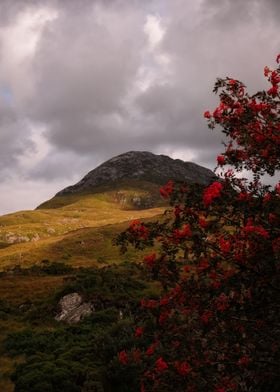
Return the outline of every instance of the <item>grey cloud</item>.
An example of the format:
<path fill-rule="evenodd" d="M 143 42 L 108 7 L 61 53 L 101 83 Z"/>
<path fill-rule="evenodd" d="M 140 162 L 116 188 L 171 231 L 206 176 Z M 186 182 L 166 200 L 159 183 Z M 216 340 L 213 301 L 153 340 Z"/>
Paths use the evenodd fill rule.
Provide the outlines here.
<path fill-rule="evenodd" d="M 49 25 L 40 42 L 34 61 L 34 71 L 36 75 L 36 86 L 37 94 L 26 105 L 30 110 L 29 115 L 33 118 L 48 125 L 48 139 L 52 144 L 61 148 L 75 150 L 80 153 L 85 147 L 85 152 L 94 145 L 94 140 L 98 138 L 102 132 L 106 135 L 106 128 L 100 131 L 98 125 L 101 117 L 110 117 L 122 110 L 123 102 L 126 95 L 132 87 L 139 66 L 141 51 L 144 41 L 142 29 L 144 20 L 144 15 L 129 8 L 124 10 L 121 19 L 118 11 L 112 7 L 108 11 L 101 8 L 88 7 L 87 12 L 82 12 L 74 17 L 69 12 L 69 8 L 65 8 L 58 18 Z"/>
<path fill-rule="evenodd" d="M 137 102 L 145 115 L 157 117 L 155 122 L 165 128 L 162 137 L 165 143 L 184 143 L 196 151 L 199 161 L 210 164 L 212 154 L 212 168 L 215 164 L 215 156 L 218 152 L 223 150 L 221 143 L 223 136 L 218 130 L 214 133 L 207 130 L 206 123 L 201 117 L 204 110 L 214 108 L 218 98 L 213 96 L 212 90 L 216 77 L 230 76 L 245 81 L 250 91 L 255 91 L 264 88 L 265 84 L 262 77 L 263 64 L 263 58 L 273 61 L 277 51 L 276 29 L 269 24 L 269 14 L 261 13 L 264 3 L 251 0 L 246 3 L 238 1 L 205 1 L 202 8 L 197 8 L 182 0 L 175 0 L 169 6 L 169 22 L 165 36 L 161 46 L 162 50 L 170 55 L 172 62 L 172 83 L 165 85 L 154 85 L 138 98 Z"/>
<path fill-rule="evenodd" d="M 279 50 L 278 28 L 280 16 L 280 2 L 276 0 L 207 0 L 196 2 L 181 0 L 148 0 L 142 1 L 132 0 L 2 0 L 0 6 L 0 27 L 14 23 L 17 17 L 28 7 L 32 9 L 44 6 L 56 9 L 58 17 L 46 22 L 34 54 L 26 59 L 28 72 L 18 76 L 18 90 L 21 90 L 21 77 L 26 79 L 32 88 L 20 99 L 14 95 L 12 105 L 0 101 L 0 171 L 4 176 L 3 168 L 9 168 L 10 172 L 19 170 L 20 159 L 25 153 L 34 150 L 29 123 L 35 133 L 37 127 L 42 128 L 50 152 L 25 173 L 26 178 L 37 180 L 45 179 L 49 185 L 84 174 L 106 159 L 129 150 L 147 150 L 159 153 L 171 150 L 176 156 L 176 151 L 191 151 L 196 162 L 214 168 L 216 154 L 223 150 L 221 132 L 208 130 L 203 115 L 204 110 L 215 108 L 217 100 L 212 91 L 216 77 L 230 76 L 244 81 L 252 92 L 265 87 L 262 72 L 264 65 L 272 65 Z M 149 13 L 160 17 L 166 34 L 154 52 L 149 51 L 143 27 Z M 143 67 L 152 74 L 150 83 L 144 91 L 136 88 L 136 81 Z M 168 73 L 160 62 L 159 56 L 164 54 L 169 60 Z M 1 46 L 0 65 L 5 54 Z"/>
<path fill-rule="evenodd" d="M 30 138 L 30 130 L 28 124 L 7 104 L 4 99 L 0 97 L 0 179 L 4 180 L 11 170 L 18 169 L 19 162 L 18 159 L 28 150 L 32 150 L 34 146 Z M 25 138 L 21 138 L 21 134 L 25 134 Z"/>
<path fill-rule="evenodd" d="M 87 156 L 83 158 L 73 153 L 69 152 L 62 152 L 58 150 L 55 150 L 46 155 L 36 166 L 31 169 L 27 176 L 29 180 L 37 180 L 43 179 L 50 182 L 54 181 L 61 180 L 65 183 L 66 179 L 70 183 L 76 181 L 88 171 L 89 165 L 96 165 L 100 162 L 97 155 L 93 155 L 90 160 Z"/>
<path fill-rule="evenodd" d="M 26 1 L 22 0 L 3 0 L 1 1 L 0 10 L 0 25 L 1 27 L 6 25 L 12 22 L 15 18 L 18 13 L 25 9 L 27 4 L 31 3 L 31 1 L 24 2 Z"/>
<path fill-rule="evenodd" d="M 239 26 L 243 24 L 248 24 L 256 21 L 256 18 L 270 18 L 270 22 L 278 22 L 279 20 L 280 4 L 278 0 L 204 0 L 202 2 L 202 11 L 206 17 L 209 15 L 214 16 L 216 22 L 218 27 L 221 27 L 226 30 L 230 29 L 234 26 L 238 29 Z"/>

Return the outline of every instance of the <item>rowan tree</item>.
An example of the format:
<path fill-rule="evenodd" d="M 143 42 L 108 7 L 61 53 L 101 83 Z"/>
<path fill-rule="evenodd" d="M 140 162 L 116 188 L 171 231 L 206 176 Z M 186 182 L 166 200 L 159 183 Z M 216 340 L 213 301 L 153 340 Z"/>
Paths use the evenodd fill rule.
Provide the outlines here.
<path fill-rule="evenodd" d="M 131 244 L 137 248 L 153 247 L 152 252 L 143 261 L 152 277 L 162 283 L 162 292 L 159 299 L 142 298 L 141 312 L 136 320 L 135 333 L 135 346 L 119 353 L 119 365 L 128 371 L 130 366 L 137 367 L 140 376 L 139 387 L 140 392 L 156 391 L 161 392 L 174 390 L 191 392 L 274 391 L 280 390 L 279 367 L 280 363 L 279 336 L 280 327 L 279 224 L 279 206 L 280 184 L 273 186 L 263 185 L 262 180 L 264 174 L 274 175 L 280 167 L 280 66 L 272 70 L 265 66 L 264 74 L 270 84 L 268 89 L 250 96 L 244 84 L 231 78 L 218 79 L 214 88 L 214 93 L 219 93 L 220 103 L 213 112 L 206 111 L 204 115 L 211 130 L 218 125 L 225 136 L 225 151 L 217 157 L 217 179 L 204 189 L 200 186 L 169 182 L 160 189 L 163 198 L 169 198 L 172 208 L 166 212 L 164 219 L 155 223 L 144 223 L 134 220 L 128 229 L 119 235 L 117 242 L 125 249 Z M 252 173 L 251 179 L 239 177 L 246 170 Z M 276 62 L 280 62 L 280 54 Z"/>

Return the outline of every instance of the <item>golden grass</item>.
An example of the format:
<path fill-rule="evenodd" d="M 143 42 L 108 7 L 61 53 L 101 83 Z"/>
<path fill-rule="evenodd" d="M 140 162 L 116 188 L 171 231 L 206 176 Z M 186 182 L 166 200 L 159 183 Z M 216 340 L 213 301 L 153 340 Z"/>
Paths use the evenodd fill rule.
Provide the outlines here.
<path fill-rule="evenodd" d="M 0 278 L 0 296 L 1 300 L 7 301 L 10 305 L 19 305 L 25 302 L 32 301 L 36 298 L 36 300 L 43 298 L 52 293 L 59 287 L 61 287 L 64 283 L 63 276 L 33 276 L 15 275 L 13 276 L 4 276 Z"/>
<path fill-rule="evenodd" d="M 140 261 L 143 256 L 142 252 L 131 249 L 124 255 L 120 256 L 119 249 L 112 245 L 112 239 L 119 233 L 127 228 L 128 222 L 134 219 L 151 219 L 156 216 L 162 215 L 166 207 L 161 206 L 153 208 L 140 210 L 133 210 L 131 205 L 122 205 L 116 197 L 116 191 L 104 188 L 100 193 L 81 195 L 70 195 L 54 198 L 47 202 L 38 209 L 33 211 L 21 211 L 0 217 L 0 271 L 19 265 L 23 267 L 29 267 L 46 259 L 50 261 L 61 261 L 75 267 L 101 267 L 110 263 L 118 263 L 122 261 Z M 17 307 L 24 303 L 33 302 L 51 296 L 54 292 L 65 284 L 64 280 L 65 276 L 52 276 L 12 275 L 6 274 L 0 278 L 0 299 L 6 302 L 13 307 Z M 1 344 L 8 334 L 26 328 L 27 323 L 10 314 L 7 320 L 0 320 L 0 392 L 14 392 L 14 384 L 10 381 L 10 377 L 17 363 L 25 358 L 11 358 L 4 355 L 1 349 Z M 158 190 L 158 185 L 143 184 L 138 189 L 135 182 L 135 187 L 127 186 L 120 191 L 129 197 L 136 195 L 156 194 Z M 13 243 L 8 243 L 16 237 L 22 237 L 27 242 Z M 36 325 L 36 329 L 48 327 Z"/>
<path fill-rule="evenodd" d="M 2 356 L 0 356 L 0 391 L 3 392 L 14 392 L 14 385 L 10 379 L 10 377 L 16 366 L 16 364 L 15 360 L 8 357 Z"/>
<path fill-rule="evenodd" d="M 119 253 L 112 248 L 111 240 L 115 234 L 124 229 L 122 225 L 118 228 L 118 225 L 134 219 L 149 218 L 163 213 L 165 207 L 158 207 L 141 210 L 124 210 L 121 205 L 113 201 L 113 194 L 93 194 L 89 195 L 71 195 L 63 198 L 64 205 L 59 208 L 43 209 L 32 211 L 22 211 L 0 217 L 0 270 L 17 265 L 28 267 L 44 259 L 67 262 L 77 266 L 90 266 L 101 263 L 101 257 L 108 262 L 119 257 Z M 113 225 L 111 232 L 99 233 L 99 229 L 109 225 Z M 14 237 L 20 238 L 24 242 L 9 244 L 10 239 Z M 88 237 L 88 233 L 94 237 L 85 240 L 82 236 Z M 97 230 L 90 231 L 92 227 Z M 68 199 L 68 204 L 65 204 Z"/>

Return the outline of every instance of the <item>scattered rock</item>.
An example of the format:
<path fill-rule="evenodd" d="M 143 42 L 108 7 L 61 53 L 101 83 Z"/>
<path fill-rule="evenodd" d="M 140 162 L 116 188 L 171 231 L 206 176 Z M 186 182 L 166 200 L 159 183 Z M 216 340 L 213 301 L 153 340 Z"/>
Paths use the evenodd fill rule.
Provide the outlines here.
<path fill-rule="evenodd" d="M 30 302 L 24 302 L 26 303 L 21 303 L 23 304 L 19 305 L 19 311 L 24 313 L 25 312 L 29 310 L 30 310 L 30 309 L 32 305 Z"/>
<path fill-rule="evenodd" d="M 38 233 L 33 234 L 27 233 L 29 235 L 23 235 L 11 232 L 8 232 L 2 236 L 1 235 L 1 239 L 5 241 L 8 244 L 14 244 L 28 242 L 35 242 L 40 240 L 40 237 Z"/>
<path fill-rule="evenodd" d="M 144 194 L 139 195 L 137 194 L 132 194 L 132 195 L 126 192 L 122 191 L 119 191 L 115 193 L 115 195 L 114 200 L 123 206 L 123 207 L 130 206 L 134 207 L 135 209 L 139 209 L 150 208 L 154 206 L 156 202 L 156 199 L 152 197 L 152 195 L 147 192 Z"/>
<path fill-rule="evenodd" d="M 64 296 L 60 300 L 58 304 L 60 311 L 54 318 L 58 321 L 63 321 L 70 324 L 77 323 L 87 316 L 93 313 L 94 309 L 93 305 L 90 303 L 83 302 L 83 299 L 81 295 L 75 292 Z"/>
<path fill-rule="evenodd" d="M 55 232 L 56 232 L 54 228 L 50 227 L 48 228 L 47 229 L 47 233 L 50 234 L 55 234 Z"/>
<path fill-rule="evenodd" d="M 19 235 L 10 232 L 6 234 L 5 239 L 8 244 L 20 243 L 25 242 L 29 242 L 30 240 L 31 239 L 27 236 Z"/>
<path fill-rule="evenodd" d="M 36 233 L 31 239 L 32 242 L 36 242 L 40 240 L 40 237 L 38 233 Z"/>

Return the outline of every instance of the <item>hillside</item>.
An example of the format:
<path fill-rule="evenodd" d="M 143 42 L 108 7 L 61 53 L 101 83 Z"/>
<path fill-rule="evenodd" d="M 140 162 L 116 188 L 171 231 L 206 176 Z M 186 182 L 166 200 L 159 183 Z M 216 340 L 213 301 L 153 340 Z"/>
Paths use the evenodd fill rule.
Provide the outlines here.
<path fill-rule="evenodd" d="M 113 258 L 118 258 L 118 252 L 110 246 L 110 242 L 113 237 L 127 221 L 138 218 L 149 218 L 161 214 L 166 206 L 166 202 L 160 198 L 159 187 L 170 179 L 179 180 L 189 183 L 196 182 L 202 184 L 208 184 L 214 177 L 213 172 L 196 164 L 179 160 L 175 160 L 163 155 L 157 155 L 147 152 L 136 152 L 132 151 L 113 158 L 91 171 L 76 184 L 60 191 L 51 199 L 43 203 L 33 211 L 21 211 L 0 217 L 0 270 L 17 265 L 23 267 L 38 263 L 45 259 L 52 261 L 60 260 L 74 265 L 96 265 L 102 258 L 105 262 L 111 262 Z M 104 227 L 111 227 L 106 235 L 101 233 Z M 90 246 L 86 239 L 91 236 Z"/>
<path fill-rule="evenodd" d="M 32 211 L 22 211 L 0 217 L 0 270 L 17 265 L 24 267 L 40 262 L 45 259 L 52 261 L 63 261 L 75 266 L 84 265 L 96 265 L 102 259 L 107 262 L 119 257 L 117 249 L 112 247 L 111 242 L 115 234 L 126 227 L 129 220 L 140 218 L 150 218 L 163 212 L 164 207 L 157 207 L 140 210 L 125 209 L 123 203 L 106 200 L 104 194 L 63 197 L 65 205 L 54 209 L 43 209 Z M 126 190 L 122 190 L 122 194 L 126 194 Z M 135 189 L 133 194 L 138 194 Z"/>
<path fill-rule="evenodd" d="M 61 191 L 51 199 L 44 202 L 33 211 L 20 211 L 0 217 L 0 391 L 14 392 L 15 384 L 18 392 L 68 390 L 69 379 L 73 378 L 78 368 L 80 380 L 94 386 L 84 390 L 117 391 L 114 380 L 104 373 L 108 363 L 120 348 L 124 328 L 131 328 L 131 315 L 137 308 L 140 299 L 145 295 L 155 297 L 159 294 L 158 286 L 150 280 L 139 264 L 145 253 L 131 249 L 123 256 L 112 242 L 116 235 L 127 228 L 132 219 L 160 219 L 167 206 L 166 201 L 160 198 L 159 187 L 170 178 L 206 184 L 214 177 L 212 172 L 197 165 L 145 152 L 129 152 L 106 162 L 86 175 L 80 182 Z M 55 321 L 59 300 L 64 294 L 75 292 L 94 303 L 95 312 L 77 327 Z M 73 380 L 70 390 L 84 391 Z M 57 382 L 57 373 L 62 384 L 52 388 L 52 383 Z M 104 376 L 111 386 L 104 388 Z M 95 348 L 88 346 L 89 340 Z M 88 381 L 83 378 L 94 377 Z M 124 321 L 119 315 L 124 314 Z"/>

